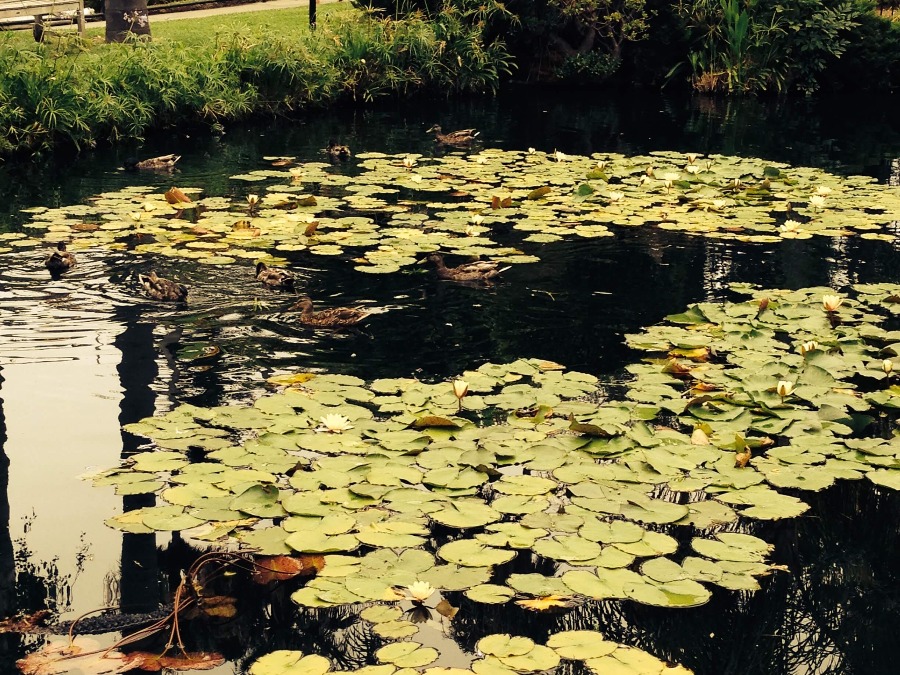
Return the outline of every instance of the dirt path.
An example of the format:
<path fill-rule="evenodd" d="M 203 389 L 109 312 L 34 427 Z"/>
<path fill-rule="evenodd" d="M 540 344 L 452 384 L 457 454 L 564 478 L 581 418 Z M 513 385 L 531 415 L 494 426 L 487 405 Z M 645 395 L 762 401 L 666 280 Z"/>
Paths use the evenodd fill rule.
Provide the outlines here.
<path fill-rule="evenodd" d="M 246 13 L 283 9 L 305 7 L 309 6 L 309 0 L 269 0 L 264 2 L 205 9 L 183 11 L 151 15 L 151 25 L 158 22 L 220 15 Z M 328 4 L 342 0 L 317 0 L 317 5 Z M 95 23 L 91 26 L 101 25 Z"/>

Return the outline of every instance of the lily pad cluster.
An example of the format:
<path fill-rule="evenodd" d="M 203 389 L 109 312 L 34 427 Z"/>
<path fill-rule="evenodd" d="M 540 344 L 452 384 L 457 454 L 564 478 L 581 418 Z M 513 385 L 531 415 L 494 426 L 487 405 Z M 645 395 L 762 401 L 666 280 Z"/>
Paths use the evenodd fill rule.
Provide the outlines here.
<path fill-rule="evenodd" d="M 537 358 L 481 366 L 450 382 L 427 383 L 411 378 L 366 380 L 347 375 L 290 373 L 269 378 L 275 391 L 250 404 L 203 408 L 187 405 L 125 427 L 154 445 L 94 479 L 97 485 L 114 485 L 120 494 L 157 493 L 162 504 L 111 517 L 109 525 L 129 532 L 186 531 L 186 536 L 274 555 L 309 554 L 323 557 L 320 572 L 291 596 L 298 605 L 310 608 L 355 606 L 381 639 L 406 640 L 420 629 L 400 607 L 403 602 L 421 603 L 434 595 L 481 604 L 516 603 L 530 611 L 558 610 L 597 600 L 621 600 L 666 607 L 692 607 L 707 602 L 713 586 L 750 592 L 759 588 L 758 579 L 776 569 L 767 561 L 773 547 L 754 533 L 753 521 L 793 518 L 809 510 L 799 491 L 825 489 L 839 479 L 866 479 L 880 488 L 900 489 L 900 448 L 894 426 L 900 395 L 892 365 L 900 350 L 900 331 L 892 328 L 900 311 L 900 287 L 858 284 L 842 297 L 829 289 L 765 290 L 735 284 L 734 292 L 750 299 L 724 303 L 700 303 L 626 340 L 645 355 L 627 367 L 627 381 L 606 381 Z M 566 657 L 554 636 L 546 647 L 499 656 L 490 640 L 479 648 L 486 658 L 473 664 L 473 672 L 535 672 L 554 667 L 552 659 L 580 658 L 596 672 L 647 672 L 646 654 L 610 643 L 603 655 Z M 385 646 L 376 675 L 427 667 L 435 654 L 417 643 L 401 642 Z M 252 672 L 265 673 L 269 659 L 293 659 L 287 672 L 330 671 L 327 660 L 292 652 L 263 657 Z"/>
<path fill-rule="evenodd" d="M 254 191 L 237 199 L 203 195 L 201 189 L 179 189 L 177 199 L 141 186 L 98 195 L 88 203 L 52 208 L 34 207 L 24 232 L 0 234 L 0 252 L 69 239 L 75 248 L 99 245 L 217 265 L 269 257 L 277 260 L 303 250 L 316 255 L 348 257 L 362 273 L 390 273 L 415 263 L 425 253 L 439 250 L 466 256 L 489 256 L 505 262 L 532 262 L 537 259 L 519 248 L 523 243 L 542 244 L 575 237 L 592 238 L 614 235 L 610 227 L 650 225 L 709 237 L 767 243 L 816 236 L 848 236 L 892 240 L 885 227 L 900 217 L 900 189 L 877 184 L 874 178 L 836 175 L 822 170 L 730 156 L 656 152 L 640 156 L 597 154 L 586 156 L 486 149 L 476 153 L 427 158 L 419 155 L 358 154 L 355 172 L 340 172 L 327 163 L 268 157 L 271 167 L 231 177 Z"/>
<path fill-rule="evenodd" d="M 536 644 L 531 638 L 506 634 L 494 634 L 483 637 L 476 646 L 479 657 L 472 662 L 469 668 L 449 667 L 427 667 L 439 657 L 437 650 L 414 641 L 401 641 L 388 644 L 374 653 L 379 665 L 368 666 L 352 671 L 331 671 L 329 660 L 317 655 L 304 655 L 301 651 L 281 650 L 266 655 L 256 660 L 249 669 L 250 675 L 327 675 L 418 675 L 511 675 L 544 672 L 555 668 L 565 661 L 582 663 L 592 674 L 617 673 L 624 675 L 688 675 L 692 672 L 682 666 L 670 665 L 641 650 L 605 640 L 600 632 L 585 630 L 570 630 L 552 634 L 545 645 Z"/>

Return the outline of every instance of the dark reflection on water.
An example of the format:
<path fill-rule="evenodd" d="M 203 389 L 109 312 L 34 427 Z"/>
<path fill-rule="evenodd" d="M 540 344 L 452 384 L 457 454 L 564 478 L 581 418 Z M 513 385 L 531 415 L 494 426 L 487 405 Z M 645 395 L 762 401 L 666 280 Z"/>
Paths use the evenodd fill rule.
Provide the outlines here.
<path fill-rule="evenodd" d="M 144 442 L 118 427 L 183 402 L 206 405 L 250 400 L 262 394 L 262 379 L 289 367 L 349 373 L 369 378 L 411 375 L 435 381 L 484 363 L 534 355 L 599 375 L 615 375 L 631 357 L 622 336 L 699 300 L 725 300 L 732 280 L 789 288 L 821 285 L 841 289 L 858 282 L 900 281 L 896 243 L 818 239 L 751 246 L 644 228 L 615 228 L 615 238 L 522 247 L 542 258 L 539 264 L 515 266 L 492 288 L 472 288 L 434 279 L 423 267 L 383 276 L 356 273 L 347 260 L 297 253 L 290 262 L 319 306 L 368 306 L 382 310 L 358 329 L 339 333 L 303 328 L 282 314 L 295 296 L 261 289 L 253 279 L 250 263 L 202 268 L 185 261 L 153 261 L 98 249 L 80 252 L 77 270 L 57 281 L 48 279 L 39 252 L 0 255 L 0 364 L 17 377 L 0 383 L 2 398 L 34 396 L 32 415 L 0 416 L 12 430 L 57 424 L 60 411 L 42 405 L 75 410 L 62 444 L 32 449 L 0 438 L 11 465 L 9 494 L 15 494 L 25 463 L 35 456 L 51 476 L 63 457 L 85 455 L 85 465 L 110 466 Z M 487 146 L 577 153 L 608 152 L 638 153 L 668 149 L 755 156 L 887 179 L 891 160 L 900 155 L 900 123 L 889 106 L 810 103 L 709 102 L 580 92 L 531 91 L 487 101 L 388 103 L 371 110 L 340 110 L 317 117 L 229 129 L 223 138 L 192 130 L 171 131 L 139 148 L 105 149 L 76 158 L 0 166 L 0 232 L 18 227 L 18 208 L 79 202 L 91 195 L 133 184 L 195 186 L 212 195 L 243 195 L 249 188 L 228 176 L 259 167 L 264 155 L 291 155 L 315 160 L 330 137 L 349 144 L 356 151 L 435 152 L 424 130 L 436 120 L 447 127 L 477 126 Z M 458 593 L 450 599 L 463 608 L 450 630 L 468 651 L 482 635 L 516 628 L 540 639 L 560 628 L 590 627 L 693 668 L 699 673 L 889 673 L 898 604 L 897 494 L 846 483 L 818 495 L 806 495 L 814 514 L 788 523 L 759 526 L 759 534 L 776 545 L 776 561 L 788 566 L 755 595 L 716 592 L 710 605 L 692 610 L 656 610 L 629 603 L 591 603 L 562 616 L 534 615 L 516 607 L 477 610 Z M 104 583 L 73 582 L 72 612 L 94 609 L 109 599 L 137 608 L 157 602 L 157 583 L 186 553 L 177 537 L 126 534 L 114 545 L 94 549 L 87 570 Z M 248 612 L 238 640 L 227 645 L 235 660 L 281 646 L 340 653 L 334 633 L 350 629 L 342 612 L 299 613 L 284 592 Z M 58 508 L 69 494 L 21 496 L 11 503 L 10 527 L 0 541 L 15 541 L 22 518 L 34 509 L 37 525 L 86 531 L 88 541 L 103 541 L 110 504 Z M 146 300 L 137 293 L 135 274 L 153 268 L 192 286 L 187 310 Z M 176 151 L 184 155 L 176 175 L 127 174 L 115 167 L 136 151 L 141 157 Z M 33 547 L 38 562 L 56 559 L 71 581 L 77 555 L 53 540 Z M 214 343 L 224 356 L 210 365 L 194 367 L 180 355 L 193 343 Z M 125 510 L 152 503 L 152 497 L 113 499 Z M 64 585 L 66 577 L 31 575 L 29 584 Z M 0 556 L 0 598 L 13 593 Z M 10 673 L 15 643 L 0 656 Z M 103 397 L 115 403 L 114 415 L 104 417 Z M 94 369 L 67 371 L 86 362 Z M 160 559 L 156 544 L 168 546 Z"/>

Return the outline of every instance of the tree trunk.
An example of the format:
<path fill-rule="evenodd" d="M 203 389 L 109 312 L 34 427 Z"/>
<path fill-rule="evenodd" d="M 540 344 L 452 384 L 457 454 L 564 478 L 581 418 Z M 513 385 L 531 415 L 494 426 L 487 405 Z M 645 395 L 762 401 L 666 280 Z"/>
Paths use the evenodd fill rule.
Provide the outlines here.
<path fill-rule="evenodd" d="M 147 0 L 105 0 L 106 38 L 106 42 L 124 42 L 130 34 L 140 36 L 150 36 L 151 32 L 147 4 Z"/>

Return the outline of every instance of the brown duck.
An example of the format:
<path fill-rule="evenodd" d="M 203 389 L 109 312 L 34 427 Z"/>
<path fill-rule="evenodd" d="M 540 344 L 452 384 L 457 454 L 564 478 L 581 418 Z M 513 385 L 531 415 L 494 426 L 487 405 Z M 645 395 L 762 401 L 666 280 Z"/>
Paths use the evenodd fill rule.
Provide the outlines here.
<path fill-rule="evenodd" d="M 364 320 L 370 313 L 358 308 L 340 307 L 331 308 L 315 312 L 310 297 L 306 297 L 289 307 L 289 311 L 301 311 L 299 319 L 300 323 L 313 327 L 332 328 L 337 328 L 353 326 Z"/>
<path fill-rule="evenodd" d="M 442 279 L 467 282 L 489 282 L 497 277 L 503 272 L 509 269 L 509 267 L 499 268 L 499 263 L 492 261 L 477 261 L 466 263 L 450 268 L 445 265 L 443 255 L 436 253 L 432 253 L 426 259 L 435 265 L 437 276 Z"/>
<path fill-rule="evenodd" d="M 57 245 L 57 250 L 53 251 L 45 260 L 45 265 L 52 275 L 59 275 L 71 269 L 76 263 L 76 259 L 73 253 L 66 251 L 66 243 L 60 242 Z"/>
<path fill-rule="evenodd" d="M 152 271 L 146 276 L 138 274 L 138 279 L 148 296 L 156 300 L 180 302 L 184 302 L 187 300 L 188 290 L 186 286 L 158 276 L 155 271 Z"/>
<path fill-rule="evenodd" d="M 173 169 L 176 163 L 180 160 L 181 156 L 173 154 L 168 154 L 139 161 L 134 158 L 126 159 L 123 163 L 125 169 L 130 170 L 169 170 Z"/>
<path fill-rule="evenodd" d="M 338 144 L 334 139 L 330 139 L 325 149 L 326 154 L 334 160 L 346 160 L 350 158 L 352 153 L 347 145 Z"/>
<path fill-rule="evenodd" d="M 271 288 L 280 289 L 294 290 L 295 276 L 288 270 L 277 267 L 269 267 L 263 262 L 258 262 L 256 269 L 256 279 Z"/>
<path fill-rule="evenodd" d="M 467 129 L 462 129 L 446 133 L 442 133 L 441 126 L 436 124 L 428 129 L 426 133 L 435 133 L 435 142 L 445 145 L 466 145 L 472 143 L 477 135 L 480 133 L 473 128 Z"/>

